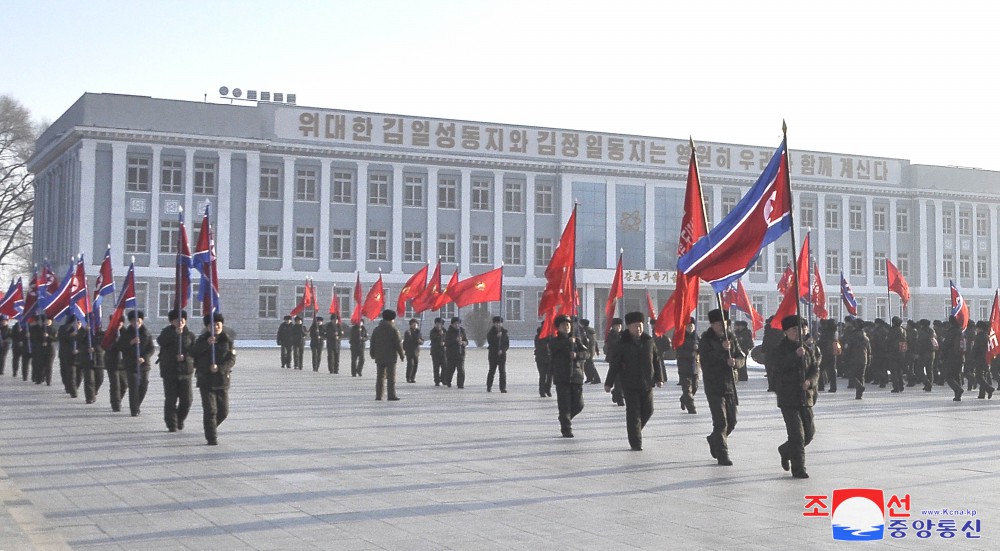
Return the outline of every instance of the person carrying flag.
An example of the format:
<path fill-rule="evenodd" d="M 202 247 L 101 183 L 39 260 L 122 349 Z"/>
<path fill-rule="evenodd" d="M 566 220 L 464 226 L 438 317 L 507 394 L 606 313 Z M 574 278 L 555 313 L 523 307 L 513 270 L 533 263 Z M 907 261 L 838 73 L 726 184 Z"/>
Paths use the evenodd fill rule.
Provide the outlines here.
<path fill-rule="evenodd" d="M 989 367 L 986 359 L 989 346 L 989 342 L 990 322 L 986 320 L 981 320 L 975 323 L 976 331 L 970 356 L 969 361 L 972 365 L 979 390 L 978 399 L 991 399 L 995 389 L 993 385 Z"/>
<path fill-rule="evenodd" d="M 430 330 L 429 335 L 431 343 L 430 351 L 434 377 L 435 386 L 438 386 L 444 382 L 443 375 L 447 373 L 446 337 L 447 331 L 444 325 L 444 321 L 440 316 L 434 319 L 434 327 Z"/>
<path fill-rule="evenodd" d="M 385 309 L 381 315 L 382 320 L 374 329 L 371 336 L 369 352 L 377 367 L 376 386 L 376 400 L 382 400 L 384 390 L 388 401 L 399 401 L 395 389 L 397 356 L 400 361 L 404 361 L 404 353 L 401 336 L 394 323 L 397 316 L 395 310 Z"/>
<path fill-rule="evenodd" d="M 962 322 L 954 315 L 950 315 L 948 325 L 941 345 L 942 371 L 946 382 L 954 393 L 953 401 L 961 401 L 961 397 L 964 392 L 961 382 L 962 375 L 965 362 L 966 344 L 962 329 Z"/>
<path fill-rule="evenodd" d="M 917 324 L 916 355 L 914 361 L 914 370 L 916 379 L 923 384 L 923 390 L 926 392 L 931 392 L 933 387 L 935 358 L 939 345 L 934 331 L 929 319 L 921 319 Z"/>
<path fill-rule="evenodd" d="M 4 314 L 0 314 L 0 375 L 4 375 L 7 354 L 11 347 L 11 330 L 8 324 L 8 317 Z M 14 376 L 16 376 L 16 368 L 14 368 Z"/>
<path fill-rule="evenodd" d="M 104 381 L 105 359 L 104 351 L 99 345 L 104 335 L 104 331 L 99 327 L 95 326 L 92 333 L 88 334 L 88 331 L 78 331 L 77 336 L 76 347 L 79 352 L 77 356 L 77 364 L 83 375 L 83 382 L 86 404 L 95 404 L 97 394 Z"/>
<path fill-rule="evenodd" d="M 15 321 L 9 333 L 10 347 L 12 358 L 12 366 L 13 376 L 16 377 L 20 366 L 21 371 L 22 381 L 28 381 L 29 363 L 29 358 L 27 344 L 27 334 L 20 321 Z"/>
<path fill-rule="evenodd" d="M 55 356 L 55 345 L 58 339 L 56 330 L 52 325 L 52 321 L 44 313 L 40 313 L 35 316 L 35 321 L 29 329 L 30 351 L 32 371 L 32 379 L 35 384 L 42 384 L 51 385 L 52 369 Z"/>
<path fill-rule="evenodd" d="M 442 382 L 450 388 L 453 376 L 456 378 L 456 387 L 460 389 L 464 388 L 465 376 L 465 363 L 466 349 L 468 342 L 465 330 L 461 324 L 462 320 L 456 316 L 451 318 L 451 324 L 446 333 L 445 340 L 447 363 L 447 373 L 442 373 Z"/>
<path fill-rule="evenodd" d="M 160 375 L 163 381 L 164 393 L 164 420 L 169 432 L 182 431 L 193 401 L 193 393 L 191 379 L 194 369 L 193 358 L 190 351 L 196 339 L 187 326 L 187 311 L 174 309 L 168 312 L 169 325 L 162 330 L 156 340 L 159 347 L 158 363 L 160 367 Z"/>
<path fill-rule="evenodd" d="M 406 358 L 407 365 L 406 372 L 406 381 L 409 383 L 416 383 L 415 378 L 418 368 L 420 347 L 425 342 L 419 327 L 419 321 L 416 317 L 409 320 L 409 327 L 403 337 L 403 347 Z"/>
<path fill-rule="evenodd" d="M 488 354 L 489 369 L 487 379 L 487 392 L 491 392 L 493 383 L 497 370 L 499 370 L 499 387 L 501 393 L 506 393 L 506 353 L 510 346 L 508 330 L 502 326 L 503 318 L 500 316 L 493 316 L 493 325 L 487 334 Z"/>
<path fill-rule="evenodd" d="M 305 339 L 308 334 L 308 330 L 304 325 L 302 315 L 296 315 L 294 319 L 294 324 L 291 333 L 290 341 L 292 342 L 294 365 L 296 370 L 303 370 Z"/>
<path fill-rule="evenodd" d="M 777 404 L 781 411 L 786 428 L 787 440 L 778 447 L 782 468 L 786 471 L 791 469 L 792 477 L 801 479 L 810 478 L 805 468 L 805 448 L 812 440 L 815 434 L 815 427 L 812 407 L 815 401 L 819 377 L 820 351 L 810 342 L 811 338 L 807 336 L 808 324 L 797 315 L 788 315 L 780 322 L 785 337 L 771 353 L 775 374 L 775 390 L 777 397 Z"/>
<path fill-rule="evenodd" d="M 622 332 L 620 342 L 612 349 L 612 355 L 608 357 L 609 369 L 605 378 L 605 392 L 610 393 L 615 382 L 619 380 L 626 405 L 626 421 L 628 440 L 632 451 L 642 451 L 642 430 L 653 414 L 653 387 L 663 387 L 664 374 L 658 351 L 653 338 L 642 330 L 646 317 L 640 312 L 630 312 L 625 317 L 626 331 Z"/>
<path fill-rule="evenodd" d="M 697 394 L 700 370 L 700 358 L 698 354 L 699 337 L 696 331 L 696 321 L 695 317 L 689 317 L 689 322 L 684 329 L 684 340 L 681 346 L 676 349 L 676 355 L 678 370 L 679 382 L 682 392 L 680 399 L 681 410 L 686 411 L 690 414 L 696 414 L 696 407 L 693 395 Z"/>
<path fill-rule="evenodd" d="M 65 392 L 73 398 L 77 398 L 78 384 L 77 370 L 76 363 L 77 349 L 75 345 L 77 335 L 80 325 L 73 315 L 66 315 L 64 323 L 57 329 L 58 351 L 58 358 L 60 366 L 60 373 Z"/>
<path fill-rule="evenodd" d="M 231 374 L 236 362 L 235 335 L 224 327 L 224 315 L 218 312 L 203 318 L 205 328 L 192 346 L 191 353 L 194 359 L 198 387 L 200 392 L 203 411 L 203 424 L 207 445 L 217 446 L 217 429 L 229 415 L 229 391 L 231 380 Z"/>
<path fill-rule="evenodd" d="M 128 390 L 130 384 L 122 363 L 122 351 L 118 348 L 117 343 L 124 335 L 125 327 L 123 318 L 118 318 L 113 327 L 109 326 L 107 331 L 112 332 L 110 345 L 105 350 L 104 359 L 108 377 L 110 398 L 110 402 L 113 412 L 119 412 L 121 408 L 121 403 Z"/>
<path fill-rule="evenodd" d="M 580 339 L 572 335 L 573 324 L 570 316 L 560 315 L 553 320 L 557 330 L 557 335 L 549 340 L 550 364 L 553 382 L 556 388 L 558 413 L 562 437 L 573 438 L 572 419 L 584 409 L 583 395 L 584 369 L 583 365 L 588 351 Z"/>
<path fill-rule="evenodd" d="M 356 323 L 352 323 L 349 333 L 349 341 L 351 356 L 351 373 L 352 377 L 361 377 L 363 368 L 365 361 L 365 347 L 369 337 L 363 321 L 359 319 Z"/>
<path fill-rule="evenodd" d="M 322 360 L 324 344 L 326 337 L 324 319 L 319 316 L 315 316 L 309 330 L 311 355 L 313 372 L 318 372 Z"/>
<path fill-rule="evenodd" d="M 339 313 L 332 313 L 324 328 L 326 336 L 327 358 L 327 364 L 329 373 L 334 374 L 339 374 L 339 362 L 341 342 L 343 338 L 343 330 Z"/>
<path fill-rule="evenodd" d="M 707 438 L 712 457 L 717 459 L 719 465 L 728 466 L 732 465 L 728 449 L 728 437 L 736 426 L 738 399 L 736 387 L 737 372 L 741 363 L 745 362 L 745 354 L 732 333 L 727 329 L 728 315 L 720 309 L 713 309 L 708 314 L 710 326 L 701 336 L 698 351 L 701 363 L 705 394 L 712 415 L 713 431 Z"/>
<path fill-rule="evenodd" d="M 154 341 L 148 330 L 144 325 L 144 312 L 140 310 L 130 310 L 128 314 L 129 325 L 120 335 L 116 345 L 121 354 L 121 364 L 129 378 L 128 393 L 131 416 L 135 417 L 140 414 L 140 409 L 148 388 L 148 374 L 151 368 L 151 359 L 155 349 Z"/>

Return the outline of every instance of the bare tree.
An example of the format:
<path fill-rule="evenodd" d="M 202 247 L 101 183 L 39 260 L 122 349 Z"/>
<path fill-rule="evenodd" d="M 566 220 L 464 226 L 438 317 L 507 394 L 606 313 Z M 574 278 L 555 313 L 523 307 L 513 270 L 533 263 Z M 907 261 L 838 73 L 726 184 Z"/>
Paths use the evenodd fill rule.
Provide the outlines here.
<path fill-rule="evenodd" d="M 32 241 L 32 223 L 34 211 L 34 194 L 33 177 L 28 171 L 26 165 L 34 150 L 38 130 L 32 123 L 29 110 L 9 95 L 0 95 L 0 266 L 6 266 L 8 271 L 14 273 L 29 273 Z"/>

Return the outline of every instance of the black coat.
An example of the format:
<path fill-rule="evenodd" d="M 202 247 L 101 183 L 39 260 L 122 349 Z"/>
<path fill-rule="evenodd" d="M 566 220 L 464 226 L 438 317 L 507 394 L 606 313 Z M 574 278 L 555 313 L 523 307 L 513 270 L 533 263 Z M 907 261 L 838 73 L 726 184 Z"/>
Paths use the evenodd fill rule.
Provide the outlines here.
<path fill-rule="evenodd" d="M 128 325 L 121 333 L 115 345 L 121 354 L 121 367 L 133 373 L 137 370 L 138 360 L 137 354 L 144 360 L 141 370 L 145 372 L 151 370 L 151 359 L 156 347 L 153 339 L 145 325 L 139 327 L 138 332 L 139 341 L 138 346 L 131 342 L 136 336 L 135 326 Z"/>
<path fill-rule="evenodd" d="M 404 355 L 401 338 L 399 332 L 393 323 L 387 320 L 382 320 L 374 329 L 371 334 L 369 355 L 379 364 L 395 364 L 397 356 L 400 360 L 404 359 Z"/>
<path fill-rule="evenodd" d="M 490 357 L 496 358 L 505 354 L 510 347 L 508 330 L 505 328 L 498 329 L 495 327 L 491 327 L 487 334 L 488 353 Z"/>
<path fill-rule="evenodd" d="M 730 349 L 728 353 L 723 347 L 723 339 L 711 327 L 702 334 L 698 349 L 701 365 L 704 390 L 706 394 L 721 396 L 722 395 L 736 395 L 736 381 L 738 368 L 745 364 L 745 354 L 730 331 L 727 336 L 730 343 Z M 727 360 L 731 357 L 736 360 L 734 366 L 729 366 Z"/>
<path fill-rule="evenodd" d="M 659 358 L 659 352 L 652 337 L 644 333 L 637 338 L 628 331 L 623 331 L 620 340 L 613 349 L 613 353 L 608 357 L 609 367 L 605 381 L 605 386 L 612 386 L 618 378 L 619 385 L 623 390 L 646 391 L 651 389 L 658 383 L 662 383 L 664 379 L 662 364 Z"/>
<path fill-rule="evenodd" d="M 357 324 L 351 326 L 349 333 L 349 343 L 352 351 L 363 351 L 368 338 L 368 334 L 367 330 L 363 324 Z"/>
<path fill-rule="evenodd" d="M 796 355 L 801 344 L 785 338 L 770 352 L 771 362 L 778 407 L 787 407 L 814 406 L 819 377 L 820 355 L 817 348 L 813 347 L 806 348 L 805 353 L 801 358 Z M 811 382 L 809 390 L 803 390 L 803 383 L 807 380 Z"/>
<path fill-rule="evenodd" d="M 407 357 L 417 358 L 419 356 L 420 346 L 425 342 L 419 328 L 415 329 L 407 329 L 403 336 L 403 349 L 406 356 Z"/>
<path fill-rule="evenodd" d="M 231 381 L 231 373 L 236 361 L 236 357 L 233 334 L 229 331 L 224 329 L 222 333 L 216 335 L 216 341 L 214 345 L 208 341 L 212 334 L 208 331 L 201 333 L 193 345 L 191 354 L 194 358 L 198 388 L 216 390 L 229 389 Z M 214 347 L 215 363 L 218 369 L 214 374 L 211 370 Z"/>
<path fill-rule="evenodd" d="M 310 341 L 310 348 L 323 348 L 324 342 L 326 338 L 326 332 L 324 324 L 315 322 L 310 325 L 309 331 Z"/>
<path fill-rule="evenodd" d="M 680 348 L 676 348 L 676 355 L 678 370 L 678 374 L 686 376 L 697 376 L 700 370 L 700 358 L 698 352 L 700 339 L 695 331 L 685 332 L 685 338 Z"/>
<path fill-rule="evenodd" d="M 584 363 L 588 352 L 586 347 L 581 340 L 570 335 L 564 336 L 558 335 L 548 340 L 551 360 L 550 369 L 555 384 L 583 384 L 585 376 L 584 371 Z"/>
<path fill-rule="evenodd" d="M 159 347 L 158 363 L 160 368 L 160 377 L 167 378 L 188 379 L 194 373 L 194 362 L 191 350 L 195 340 L 193 333 L 185 326 L 182 333 L 178 333 L 177 328 L 172 325 L 166 325 L 157 338 L 157 343 Z M 178 354 L 183 354 L 183 360 L 177 361 Z"/>

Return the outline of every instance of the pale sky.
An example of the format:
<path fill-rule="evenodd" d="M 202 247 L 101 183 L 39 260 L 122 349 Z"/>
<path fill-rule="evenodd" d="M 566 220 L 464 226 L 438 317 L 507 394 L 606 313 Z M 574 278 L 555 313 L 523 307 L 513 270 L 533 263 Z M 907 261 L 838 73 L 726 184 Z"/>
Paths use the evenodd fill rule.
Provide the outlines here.
<path fill-rule="evenodd" d="M 918 164 L 953 165 L 1000 170 L 997 61 L 1000 57 L 1000 5 L 988 2 L 804 1 L 628 1 L 471 0 L 217 1 L 90 1 L 4 0 L 1 4 L 4 48 L 0 92 L 14 96 L 39 119 L 54 120 L 85 92 L 123 93 L 173 99 L 219 102 L 219 86 L 298 94 L 298 105 L 560 128 L 774 147 L 780 142 L 782 118 L 788 122 L 789 148 L 906 159 Z"/>

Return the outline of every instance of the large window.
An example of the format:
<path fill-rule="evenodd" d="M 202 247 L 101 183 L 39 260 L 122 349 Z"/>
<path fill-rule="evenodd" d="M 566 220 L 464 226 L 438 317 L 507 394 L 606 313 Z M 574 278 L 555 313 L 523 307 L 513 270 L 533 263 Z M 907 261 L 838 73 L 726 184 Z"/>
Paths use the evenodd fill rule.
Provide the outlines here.
<path fill-rule="evenodd" d="M 522 182 L 518 181 L 504 183 L 504 211 L 518 213 L 523 212 L 523 187 Z"/>
<path fill-rule="evenodd" d="M 943 233 L 946 235 L 950 235 L 954 234 L 954 216 L 952 212 L 946 210 L 942 212 L 942 223 Z"/>
<path fill-rule="evenodd" d="M 980 211 L 976 213 L 976 231 L 977 237 L 987 237 L 989 230 L 989 225 L 988 216 L 986 212 Z"/>
<path fill-rule="evenodd" d="M 909 232 L 909 222 L 908 209 L 899 207 L 897 210 L 896 220 L 897 232 Z"/>
<path fill-rule="evenodd" d="M 510 265 L 523 265 L 522 244 L 522 240 L 520 236 L 504 236 L 504 263 Z"/>
<path fill-rule="evenodd" d="M 961 212 L 959 215 L 959 231 L 961 235 L 966 236 L 970 236 L 972 228 L 971 227 L 971 213 L 967 212 Z"/>
<path fill-rule="evenodd" d="M 784 247 L 775 247 L 775 259 L 774 274 L 776 278 L 780 279 L 789 265 L 790 260 L 789 249 Z"/>
<path fill-rule="evenodd" d="M 212 195 L 216 193 L 216 163 L 213 161 L 194 161 L 194 186 L 193 191 L 195 194 L 208 195 Z"/>
<path fill-rule="evenodd" d="M 728 215 L 735 207 L 738 201 L 738 197 L 729 195 L 724 195 L 721 200 L 722 216 L 724 217 Z"/>
<path fill-rule="evenodd" d="M 129 191 L 135 191 L 144 192 L 149 191 L 150 177 L 150 161 L 148 157 L 130 156 L 127 159 L 127 165 L 126 188 Z"/>
<path fill-rule="evenodd" d="M 315 228 L 309 227 L 297 227 L 295 231 L 295 258 L 306 259 L 311 259 L 316 258 L 315 245 Z"/>
<path fill-rule="evenodd" d="M 972 274 L 971 265 L 971 256 L 968 254 L 961 254 L 959 258 L 959 278 L 970 278 Z"/>
<path fill-rule="evenodd" d="M 883 252 L 877 252 L 873 255 L 874 265 L 874 275 L 877 277 L 884 277 L 887 275 L 886 266 L 886 254 Z"/>
<path fill-rule="evenodd" d="M 985 255 L 977 255 L 977 277 L 981 284 L 987 284 L 989 279 L 988 260 Z"/>
<path fill-rule="evenodd" d="M 863 217 L 863 209 L 862 205 L 850 205 L 849 209 L 850 227 L 851 230 L 864 230 Z"/>
<path fill-rule="evenodd" d="M 954 266 L 954 255 L 951 253 L 944 253 L 942 256 L 942 276 L 948 279 L 952 279 L 955 277 Z"/>
<path fill-rule="evenodd" d="M 897 267 L 902 275 L 905 277 L 909 277 L 910 273 L 909 264 L 908 254 L 904 253 L 899 253 L 897 256 Z"/>
<path fill-rule="evenodd" d="M 839 275 L 841 271 L 840 262 L 840 251 L 836 249 L 827 249 L 825 258 L 826 262 L 826 275 Z"/>
<path fill-rule="evenodd" d="M 504 307 L 505 319 L 508 321 L 524 321 L 523 306 L 523 291 L 519 290 L 507 290 L 505 293 L 505 302 Z"/>
<path fill-rule="evenodd" d="M 371 230 L 369 233 L 368 260 L 377 260 L 381 261 L 388 260 L 388 235 L 386 230 Z"/>
<path fill-rule="evenodd" d="M 168 283 L 164 282 L 158 283 L 157 292 L 157 317 L 163 318 L 167 318 L 169 313 L 174 308 L 175 294 L 174 296 L 175 284 L 172 282 Z"/>
<path fill-rule="evenodd" d="M 262 258 L 280 258 L 279 239 L 280 241 L 279 226 L 275 225 L 262 225 L 259 227 L 258 242 L 258 256 Z"/>
<path fill-rule="evenodd" d="M 333 229 L 331 238 L 330 253 L 331 259 L 336 260 L 348 260 L 352 259 L 352 229 Z"/>
<path fill-rule="evenodd" d="M 450 233 L 443 233 L 439 234 L 438 245 L 438 254 L 442 262 L 451 263 L 457 263 L 457 243 L 456 234 Z"/>
<path fill-rule="evenodd" d="M 353 202 L 353 174 L 350 172 L 338 172 L 333 172 L 331 196 L 331 202 L 336 203 L 346 203 L 348 204 Z"/>
<path fill-rule="evenodd" d="M 409 207 L 423 207 L 423 200 L 424 178 L 422 175 L 406 175 L 404 178 L 404 206 Z"/>
<path fill-rule="evenodd" d="M 553 186 L 550 184 L 536 184 L 535 196 L 536 200 L 535 210 L 536 214 L 551 214 L 554 212 L 553 201 Z"/>
<path fill-rule="evenodd" d="M 295 201 L 317 201 L 317 173 L 315 169 L 310 168 L 296 169 Z"/>
<path fill-rule="evenodd" d="M 850 251 L 850 276 L 863 276 L 865 272 L 864 269 L 864 260 L 862 252 L 858 251 Z"/>
<path fill-rule="evenodd" d="M 473 178 L 472 185 L 471 208 L 474 210 L 482 210 L 486 211 L 491 210 L 490 191 L 491 181 L 478 178 Z"/>
<path fill-rule="evenodd" d="M 178 221 L 167 221 L 161 220 L 160 225 L 159 254 L 176 254 L 178 251 L 178 247 L 180 232 L 180 226 Z"/>
<path fill-rule="evenodd" d="M 126 254 L 144 254 L 148 253 L 148 222 L 145 220 L 136 220 L 128 219 L 125 225 L 125 241 L 124 246 Z"/>
<path fill-rule="evenodd" d="M 168 193 L 183 193 L 183 179 L 184 175 L 183 164 L 183 160 L 175 159 L 163 159 L 161 162 L 161 192 Z"/>
<path fill-rule="evenodd" d="M 440 177 L 438 181 L 438 208 L 444 208 L 453 209 L 457 208 L 457 180 L 453 177 Z"/>
<path fill-rule="evenodd" d="M 260 199 L 280 200 L 281 196 L 280 167 L 276 166 L 261 166 L 260 173 Z"/>
<path fill-rule="evenodd" d="M 278 286 L 272 285 L 260 285 L 258 292 L 259 301 L 258 314 L 258 318 L 263 319 L 276 319 L 278 316 Z"/>
<path fill-rule="evenodd" d="M 374 205 L 389 205 L 389 175 L 385 173 L 376 173 L 374 172 L 369 174 L 369 204 Z"/>
<path fill-rule="evenodd" d="M 535 245 L 535 266 L 547 266 L 551 259 L 553 252 L 553 242 L 552 238 L 544 237 L 537 237 Z"/>
<path fill-rule="evenodd" d="M 802 201 L 800 205 L 800 226 L 806 228 L 815 228 L 815 204 L 811 201 Z"/>
<path fill-rule="evenodd" d="M 825 210 L 825 224 L 827 229 L 840 229 L 840 207 L 838 203 L 826 203 Z"/>
<path fill-rule="evenodd" d="M 873 206 L 873 231 L 887 231 L 887 208 L 884 206 L 877 206 Z"/>
<path fill-rule="evenodd" d="M 403 253 L 403 260 L 409 262 L 419 262 L 424 259 L 423 248 L 423 236 L 421 232 L 404 232 Z"/>
<path fill-rule="evenodd" d="M 477 264 L 490 264 L 490 240 L 488 235 L 473 235 L 471 239 L 471 262 Z"/>

